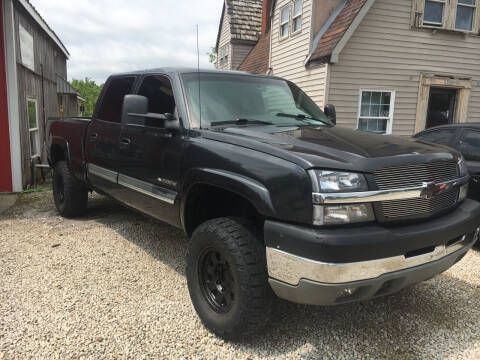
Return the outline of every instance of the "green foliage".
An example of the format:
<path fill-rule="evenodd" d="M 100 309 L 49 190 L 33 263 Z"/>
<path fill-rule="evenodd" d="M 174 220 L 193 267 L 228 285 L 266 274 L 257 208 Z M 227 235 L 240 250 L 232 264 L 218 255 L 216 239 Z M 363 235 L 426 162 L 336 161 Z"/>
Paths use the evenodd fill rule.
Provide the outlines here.
<path fill-rule="evenodd" d="M 217 56 L 216 49 L 215 47 L 211 47 L 210 51 L 207 54 L 209 58 L 209 62 L 215 65 L 216 67 Z"/>
<path fill-rule="evenodd" d="M 80 96 L 86 100 L 85 107 L 84 116 L 91 117 L 93 113 L 96 102 L 102 89 L 104 84 L 97 85 L 94 80 L 92 80 L 87 77 L 83 80 L 72 79 L 71 85 L 76 89 L 77 89 L 80 94 Z"/>

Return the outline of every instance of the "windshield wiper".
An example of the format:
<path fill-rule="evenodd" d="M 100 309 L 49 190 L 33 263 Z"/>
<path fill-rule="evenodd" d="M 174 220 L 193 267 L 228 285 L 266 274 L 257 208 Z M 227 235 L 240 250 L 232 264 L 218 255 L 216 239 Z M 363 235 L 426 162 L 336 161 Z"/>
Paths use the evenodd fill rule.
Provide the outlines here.
<path fill-rule="evenodd" d="M 300 121 L 306 120 L 310 120 L 317 121 L 327 124 L 327 122 L 323 120 L 314 118 L 314 117 L 303 115 L 305 114 L 295 114 L 281 113 L 277 113 L 276 116 L 281 117 L 285 117 L 292 118 L 296 119 Z"/>
<path fill-rule="evenodd" d="M 239 125 L 259 124 L 268 125 L 273 125 L 273 123 L 259 120 L 243 118 L 236 118 L 238 119 L 223 121 L 213 122 L 210 124 L 211 126 L 228 125 L 232 124 Z"/>

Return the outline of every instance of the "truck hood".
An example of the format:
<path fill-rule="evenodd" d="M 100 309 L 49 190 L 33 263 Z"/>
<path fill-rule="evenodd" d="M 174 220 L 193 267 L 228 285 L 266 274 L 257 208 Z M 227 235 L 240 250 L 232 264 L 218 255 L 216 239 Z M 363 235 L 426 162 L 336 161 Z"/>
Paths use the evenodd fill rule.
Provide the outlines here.
<path fill-rule="evenodd" d="M 242 146 L 292 161 L 305 168 L 320 167 L 326 168 L 351 170 L 365 172 L 372 172 L 378 168 L 398 165 L 424 163 L 439 160 L 456 160 L 459 155 L 454 150 L 442 146 L 425 143 L 419 140 L 352 130 L 338 126 L 293 126 L 289 127 L 267 126 L 245 128 L 233 127 L 210 131 L 211 136 L 206 136 L 221 141 Z"/>

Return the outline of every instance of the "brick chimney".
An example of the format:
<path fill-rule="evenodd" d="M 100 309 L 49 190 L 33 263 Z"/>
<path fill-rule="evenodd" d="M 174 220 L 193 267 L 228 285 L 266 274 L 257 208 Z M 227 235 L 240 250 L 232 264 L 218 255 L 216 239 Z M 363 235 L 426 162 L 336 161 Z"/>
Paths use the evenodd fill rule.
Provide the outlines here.
<path fill-rule="evenodd" d="M 263 0 L 262 13 L 262 19 L 261 34 L 263 35 L 268 31 L 269 31 L 271 23 L 270 18 L 270 13 L 272 2 L 272 0 Z"/>

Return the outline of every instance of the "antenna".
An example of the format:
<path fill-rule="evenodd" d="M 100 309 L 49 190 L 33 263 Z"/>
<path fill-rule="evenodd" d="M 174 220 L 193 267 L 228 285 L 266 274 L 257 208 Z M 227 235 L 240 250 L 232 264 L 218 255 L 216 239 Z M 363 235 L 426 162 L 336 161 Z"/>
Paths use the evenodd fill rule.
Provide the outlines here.
<path fill-rule="evenodd" d="M 201 128 L 202 111 L 201 98 L 201 89 L 200 68 L 200 62 L 199 41 L 199 27 L 197 23 L 196 28 L 196 34 L 197 54 L 197 64 L 198 84 L 198 89 L 199 109 L 199 127 Z"/>

